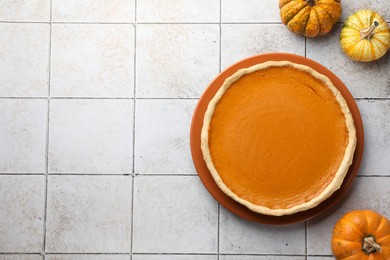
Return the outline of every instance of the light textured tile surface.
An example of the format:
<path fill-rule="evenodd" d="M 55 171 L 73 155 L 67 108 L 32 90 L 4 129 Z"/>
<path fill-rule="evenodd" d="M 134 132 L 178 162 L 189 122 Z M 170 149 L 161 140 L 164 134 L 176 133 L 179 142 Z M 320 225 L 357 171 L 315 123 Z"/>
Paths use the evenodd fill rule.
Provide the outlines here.
<path fill-rule="evenodd" d="M 132 260 L 217 260 L 218 258 L 217 256 L 213 255 L 169 255 L 163 254 L 165 255 L 133 255 Z"/>
<path fill-rule="evenodd" d="M 48 260 L 128 260 L 130 259 L 130 255 L 92 255 L 94 254 L 82 255 L 72 254 L 64 255 L 58 254 L 54 254 L 52 255 L 46 255 L 45 259 Z"/>
<path fill-rule="evenodd" d="M 0 173 L 44 173 L 46 164 L 45 152 L 46 144 L 47 100 L 6 99 L 0 99 L 0 159 Z"/>
<path fill-rule="evenodd" d="M 0 252 L 21 252 L 25 253 L 32 252 L 40 252 L 43 248 L 43 226 L 44 220 L 45 180 L 45 176 L 11 176 L 0 176 Z"/>
<path fill-rule="evenodd" d="M 377 212 L 386 215 L 390 212 L 390 178 L 382 177 L 358 177 L 355 181 L 347 197 L 329 213 L 308 223 L 308 254 L 317 255 L 332 255 L 331 247 L 330 244 L 333 228 L 336 223 L 343 215 L 352 210 L 363 209 L 369 209 Z"/>
<path fill-rule="evenodd" d="M 240 218 L 232 213 L 221 207 L 220 242 L 220 253 L 237 254 L 305 254 L 305 228 L 303 223 L 293 225 L 277 227 L 278 226 L 267 226 L 245 220 Z"/>
<path fill-rule="evenodd" d="M 222 26 L 221 58 L 222 68 L 223 69 L 232 64 L 250 56 L 257 55 L 269 52 L 287 52 L 300 55 L 304 55 L 305 51 L 305 41 L 304 37 L 298 36 L 290 32 L 284 25 L 278 24 L 226 24 Z"/>
<path fill-rule="evenodd" d="M 222 16 L 222 22 L 232 22 L 236 23 L 241 22 L 282 22 L 279 14 L 279 8 L 278 1 L 272 0 L 264 0 L 260 1 L 256 0 L 243 0 L 239 1 L 235 0 L 222 0 L 222 8 L 221 12 Z"/>
<path fill-rule="evenodd" d="M 50 115 L 49 162 L 49 173 L 100 173 L 109 174 L 113 173 L 117 174 L 132 173 L 132 168 L 133 132 L 132 133 L 133 121 L 133 100 L 61 100 L 51 100 Z"/>
<path fill-rule="evenodd" d="M 132 97 L 134 89 L 134 25 L 112 24 L 54 24 L 52 31 L 52 43 L 51 96 L 74 97 Z"/>
<path fill-rule="evenodd" d="M 140 174 L 147 173 L 194 173 L 195 171 L 191 157 L 189 142 L 189 138 L 190 124 L 193 110 L 198 100 L 136 100 L 136 106 L 135 157 L 135 172 Z"/>
<path fill-rule="evenodd" d="M 167 22 L 171 23 L 176 22 L 219 22 L 220 17 L 219 6 L 219 0 L 197 0 L 199 1 L 185 0 L 178 1 L 172 0 L 143 0 L 137 2 L 137 18 L 138 22 Z"/>
<path fill-rule="evenodd" d="M 0 260 L 43 260 L 43 256 L 38 254 L 34 255 L 26 254 L 1 254 L 0 256 Z"/>
<path fill-rule="evenodd" d="M 219 259 L 222 260 L 305 260 L 305 257 L 303 256 L 286 256 L 276 255 L 278 256 L 272 255 L 263 256 L 245 255 L 221 255 Z"/>
<path fill-rule="evenodd" d="M 131 209 L 132 181 L 130 176 L 49 176 L 48 187 L 47 216 L 47 229 L 46 248 L 48 252 L 77 253 L 130 253 L 131 221 Z"/>
<path fill-rule="evenodd" d="M 69 0 L 65 1 L 61 0 L 52 0 L 53 17 L 53 21 L 80 22 L 133 22 L 135 15 L 135 0 L 117 0 L 113 1 L 109 0 L 85 0 L 81 1 L 75 0 Z"/>
<path fill-rule="evenodd" d="M 365 100 L 358 100 L 357 104 L 361 113 L 363 121 L 365 134 L 365 145 L 362 163 L 359 173 L 361 175 L 390 175 L 390 145 L 389 147 L 390 139 L 390 100 L 379 100 L 375 101 Z"/>
<path fill-rule="evenodd" d="M 197 176 L 136 176 L 135 181 L 134 206 L 134 230 L 133 253 L 216 253 L 217 249 L 218 215 L 217 217 L 218 206 L 216 202 L 208 193 Z"/>
<path fill-rule="evenodd" d="M 350 210 L 367 208 L 386 214 L 390 211 L 390 147 L 390 53 L 377 62 L 361 63 L 350 61 L 340 49 L 339 38 L 342 22 L 326 37 L 309 40 L 291 33 L 281 22 L 278 1 L 274 0 L 114 0 L 0 0 L 0 260 L 238 260 L 328 260 L 332 259 L 329 243 L 333 226 L 342 215 Z M 305 55 L 327 67 L 340 77 L 355 97 L 363 118 L 365 134 L 365 149 L 359 176 L 344 201 L 322 216 L 309 222 L 306 241 L 304 223 L 278 227 L 257 224 L 241 219 L 217 204 L 198 178 L 191 158 L 189 134 L 192 115 L 199 97 L 220 71 L 244 58 L 269 52 L 284 52 Z M 390 0 L 343 0 L 342 21 L 357 10 L 370 9 L 378 11 L 390 23 Z M 47 212 L 46 209 L 46 173 L 48 169 Z M 45 228 L 47 236 L 45 249 Z"/>
<path fill-rule="evenodd" d="M 11 21 L 48 22 L 50 19 L 50 0 L 27 0 L 29 1 L 21 0 L 14 1 L 6 0 L 0 0 L 0 21 Z"/>
<path fill-rule="evenodd" d="M 48 92 L 49 68 L 49 52 L 50 28 L 48 24 L 31 24 L 21 23 L 17 24 L 7 23 L 0 23 L 0 30 L 0 96 L 23 97 L 47 96 Z M 0 12 L 3 10 L 0 3 Z"/>
<path fill-rule="evenodd" d="M 148 25 L 138 25 L 137 30 L 137 97 L 199 97 L 209 83 L 219 72 L 219 25 L 194 24 L 156 25 L 146 24 Z"/>
<path fill-rule="evenodd" d="M 338 25 L 327 37 L 322 37 L 315 39 L 307 39 L 307 57 L 320 63 L 335 73 L 345 84 L 355 98 L 360 97 L 390 97 L 390 55 L 386 55 L 377 61 L 368 63 L 356 62 L 349 59 L 342 50 L 339 43 L 339 37 L 342 25 Z"/>
<path fill-rule="evenodd" d="M 376 0 L 356 0 L 354 1 L 343 1 L 342 3 L 343 11 L 342 15 L 341 20 L 344 21 L 351 15 L 356 12 L 363 9 L 368 9 L 373 10 L 377 12 L 383 16 L 387 22 L 390 22 L 390 2 L 388 1 Z"/>

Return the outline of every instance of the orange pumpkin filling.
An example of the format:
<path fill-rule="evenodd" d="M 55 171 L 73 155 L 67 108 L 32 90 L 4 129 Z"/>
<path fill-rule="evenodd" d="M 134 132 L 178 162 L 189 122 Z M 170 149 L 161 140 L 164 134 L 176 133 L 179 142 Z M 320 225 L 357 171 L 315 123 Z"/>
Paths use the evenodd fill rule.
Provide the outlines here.
<path fill-rule="evenodd" d="M 292 67 L 271 67 L 244 75 L 232 83 L 217 103 L 209 125 L 209 136 L 208 143 L 212 162 L 221 179 L 228 188 L 239 197 L 256 205 L 260 205 L 272 209 L 285 209 L 307 202 L 317 196 L 327 187 L 334 177 L 343 159 L 348 142 L 349 135 L 343 112 L 333 93 L 324 83 L 310 74 Z"/>

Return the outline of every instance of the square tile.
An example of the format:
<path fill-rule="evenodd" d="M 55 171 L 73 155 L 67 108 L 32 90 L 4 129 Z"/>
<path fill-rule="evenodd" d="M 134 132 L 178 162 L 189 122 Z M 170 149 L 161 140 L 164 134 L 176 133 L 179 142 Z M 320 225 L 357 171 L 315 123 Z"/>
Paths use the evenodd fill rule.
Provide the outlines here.
<path fill-rule="evenodd" d="M 8 176 L 0 176 L 0 252 L 21 252 L 19 253 L 40 252 L 43 250 L 44 230 L 45 184 L 45 176 Z"/>
<path fill-rule="evenodd" d="M 332 255 L 331 244 L 331 239 L 333 228 L 336 223 L 343 215 L 352 210 L 365 209 L 369 209 L 385 215 L 390 211 L 390 178 L 386 177 L 358 177 L 353 185 L 351 190 L 348 194 L 332 211 L 325 215 L 308 222 L 308 254 L 313 255 Z"/>
<path fill-rule="evenodd" d="M 309 260 L 333 260 L 336 259 L 332 256 L 310 256 L 306 259 Z"/>
<path fill-rule="evenodd" d="M 166 255 L 168 254 L 160 255 L 151 255 L 147 254 L 149 255 L 133 255 L 132 260 L 216 260 L 219 258 L 215 255 Z"/>
<path fill-rule="evenodd" d="M 364 125 L 365 141 L 364 153 L 362 163 L 359 172 L 360 175 L 390 175 L 390 146 L 388 145 L 390 142 L 390 117 L 388 116 L 390 112 L 390 100 L 378 100 L 374 101 L 368 100 L 358 100 L 357 103 L 361 113 Z"/>
<path fill-rule="evenodd" d="M 14 1 L 4 0 L 0 0 L 0 21 L 8 21 L 41 22 L 48 22 L 50 19 L 50 0 L 32 0 L 26 1 L 20 0 Z"/>
<path fill-rule="evenodd" d="M 49 55 L 50 27 L 48 24 L 6 23 L 0 23 L 0 47 L 0 95 L 4 97 L 31 97 L 48 96 L 49 67 Z"/>
<path fill-rule="evenodd" d="M 85 0 L 81 1 L 75 0 L 69 0 L 65 1 L 61 0 L 52 0 L 52 10 L 53 21 L 58 22 L 60 21 L 71 22 L 133 22 L 135 18 L 135 0 L 117 0 L 113 1 L 109 0 Z"/>
<path fill-rule="evenodd" d="M 368 9 L 377 11 L 387 22 L 390 22 L 390 2 L 388 1 L 376 0 L 357 0 L 353 1 L 344 1 L 342 2 L 343 12 L 341 18 L 342 21 L 344 21 L 351 15 L 359 10 Z"/>
<path fill-rule="evenodd" d="M 220 229 L 220 252 L 224 254 L 305 254 L 305 227 L 304 223 L 280 227 L 263 225 L 245 220 L 240 218 L 221 206 Z"/>
<path fill-rule="evenodd" d="M 390 72 L 390 55 L 386 55 L 380 59 L 374 62 L 366 63 L 352 61 L 345 55 L 340 46 L 339 39 L 342 26 L 341 24 L 335 26 L 334 30 L 325 37 L 321 37 L 314 39 L 307 39 L 307 57 L 320 63 L 335 73 L 345 84 L 355 98 L 384 97 L 390 97 Z"/>
<path fill-rule="evenodd" d="M 303 260 L 307 259 L 303 256 L 293 256 L 269 255 L 265 256 L 253 255 L 221 255 L 219 259 L 222 260 Z"/>
<path fill-rule="evenodd" d="M 5 254 L 1 254 L 0 256 L 0 260 L 43 260 L 43 256 L 38 254 Z"/>
<path fill-rule="evenodd" d="M 301 55 L 305 55 L 305 38 L 291 33 L 283 24 L 223 24 L 222 28 L 221 57 L 222 69 L 250 56 L 256 55 L 269 52 L 287 52 Z"/>
<path fill-rule="evenodd" d="M 197 176 L 139 176 L 135 176 L 134 209 L 134 214 L 133 253 L 217 253 L 218 216 L 218 206 L 216 201 L 210 196 Z"/>
<path fill-rule="evenodd" d="M 130 253 L 132 181 L 130 176 L 49 176 L 48 187 L 46 251 L 51 252 L 74 253 Z"/>
<path fill-rule="evenodd" d="M 168 23 L 189 23 L 200 22 L 204 23 L 211 22 L 219 22 L 220 18 L 220 0 L 200 0 L 196 1 L 186 0 L 177 1 L 155 0 L 143 0 L 137 2 L 137 21 L 140 23 L 146 22 L 151 23 L 161 22 Z"/>
<path fill-rule="evenodd" d="M 209 83 L 219 72 L 219 25 L 193 24 L 150 24 L 142 25 L 137 25 L 137 50 L 136 89 L 137 97 L 171 98 L 186 97 L 199 97 Z"/>
<path fill-rule="evenodd" d="M 113 254 L 107 255 L 97 255 L 90 254 L 86 255 L 68 254 L 64 255 L 60 254 L 55 254 L 51 255 L 46 255 L 45 258 L 47 260 L 128 260 L 130 259 L 130 255 L 111 255 Z"/>
<path fill-rule="evenodd" d="M 134 25 L 113 24 L 54 24 L 52 30 L 51 94 L 51 96 L 70 97 L 132 97 L 134 90 Z"/>
<path fill-rule="evenodd" d="M 28 100 L 30 99 L 0 99 L 0 159 L 0 173 L 44 173 L 46 170 L 46 139 L 47 117 L 47 101 L 38 99 Z"/>
<path fill-rule="evenodd" d="M 136 100 L 135 147 L 135 172 L 140 174 L 147 173 L 195 173 L 190 151 L 189 137 L 191 117 L 196 104 L 198 100 Z"/>
<path fill-rule="evenodd" d="M 222 18 L 222 22 L 235 22 L 242 22 L 246 23 L 251 22 L 277 22 L 281 23 L 280 12 L 279 6 L 277 1 L 273 0 L 264 0 L 260 1 L 256 0 L 243 0 L 239 1 L 235 0 L 222 0 L 221 4 L 222 4 L 221 10 Z"/>
<path fill-rule="evenodd" d="M 49 159 L 49 173 L 88 173 L 95 174 L 99 173 L 110 174 L 124 174 L 132 172 L 133 128 L 133 100 L 85 100 L 81 99 L 71 100 L 61 100 L 51 100 L 50 113 Z"/>

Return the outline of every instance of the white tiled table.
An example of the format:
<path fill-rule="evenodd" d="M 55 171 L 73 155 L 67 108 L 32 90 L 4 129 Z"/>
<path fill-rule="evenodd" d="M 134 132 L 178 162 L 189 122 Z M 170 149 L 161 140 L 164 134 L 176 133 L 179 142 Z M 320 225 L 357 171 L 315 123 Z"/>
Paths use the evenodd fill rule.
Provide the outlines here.
<path fill-rule="evenodd" d="M 0 0 L 0 259 L 36 260 L 40 259 L 113 260 L 131 259 L 164 260 L 193 259 L 197 260 L 306 259 L 312 260 L 331 259 L 330 238 L 333 225 L 346 212 L 353 209 L 371 209 L 390 216 L 390 55 L 370 64 L 356 63 L 347 59 L 340 50 L 338 38 L 343 20 L 358 9 L 371 8 L 380 11 L 390 23 L 390 2 L 377 0 L 343 1 L 344 12 L 339 24 L 328 36 L 312 40 L 293 35 L 281 24 L 276 0 L 174 0 L 170 1 L 144 0 L 66 0 Z M 366 142 L 363 163 L 353 187 L 341 205 L 325 215 L 311 221 L 283 227 L 273 227 L 249 222 L 239 218 L 223 208 L 209 195 L 197 176 L 189 151 L 189 126 L 194 107 L 206 86 L 222 69 L 245 57 L 271 51 L 288 52 L 306 56 L 325 65 L 342 79 L 356 99 L 364 121 Z"/>

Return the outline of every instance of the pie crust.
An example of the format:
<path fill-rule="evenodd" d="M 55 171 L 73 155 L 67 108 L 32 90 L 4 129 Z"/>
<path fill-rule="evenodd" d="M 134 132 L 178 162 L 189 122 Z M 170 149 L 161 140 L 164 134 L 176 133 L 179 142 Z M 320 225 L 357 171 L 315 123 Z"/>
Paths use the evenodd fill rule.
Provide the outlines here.
<path fill-rule="evenodd" d="M 290 215 L 295 213 L 313 208 L 331 196 L 335 191 L 339 189 L 344 179 L 352 162 L 356 144 L 356 131 L 351 113 L 345 100 L 339 91 L 333 84 L 329 78 L 306 66 L 287 61 L 270 61 L 239 70 L 225 81 L 221 87 L 209 103 L 208 107 L 205 114 L 201 134 L 201 148 L 204 160 L 211 174 L 219 188 L 227 195 L 239 203 L 245 206 L 256 213 L 275 216 Z M 346 140 L 337 146 L 341 148 L 335 151 L 335 155 L 340 154 L 337 165 L 324 170 L 324 177 L 318 175 L 321 180 L 327 178 L 329 179 L 321 188 L 315 187 L 316 191 L 312 196 L 310 192 L 299 194 L 291 194 L 279 202 L 277 197 L 268 199 L 261 198 L 262 189 L 256 190 L 242 186 L 236 188 L 234 180 L 240 180 L 241 176 L 247 177 L 244 172 L 240 172 L 239 162 L 237 162 L 238 168 L 231 180 L 227 179 L 223 171 L 219 172 L 212 161 L 219 158 L 213 158 L 210 149 L 213 141 L 210 137 L 210 130 L 214 114 L 221 100 L 232 85 L 234 86 L 234 92 L 229 93 L 239 93 L 240 88 L 239 81 L 245 76 L 270 69 L 280 69 L 286 68 L 292 71 L 303 72 L 321 84 L 324 92 L 328 91 L 335 104 L 339 106 L 341 119 L 336 118 L 335 124 L 339 124 L 345 132 L 344 136 L 339 140 Z M 267 169 L 262 168 L 253 170 L 253 172 L 262 172 L 262 176 L 249 176 L 255 184 L 266 183 L 277 174 L 270 174 L 264 179 Z M 276 183 L 274 189 L 276 194 L 281 191 Z M 296 86 L 312 88 L 298 82 Z M 306 161 L 310 161 L 310 158 L 304 159 L 300 158 L 304 165 Z M 299 177 L 303 179 L 311 173 L 306 173 Z M 242 169 L 247 169 L 252 165 L 243 165 Z M 291 181 L 291 187 L 300 185 Z M 298 201 L 293 202 L 296 196 Z M 283 187 L 290 184 L 285 183 Z M 260 89 L 261 86 L 254 86 Z M 277 178 L 284 178 L 282 175 Z M 259 154 L 260 157 L 265 154 Z M 321 146 L 320 142 L 317 146 Z M 274 200 L 276 204 L 272 204 Z"/>

